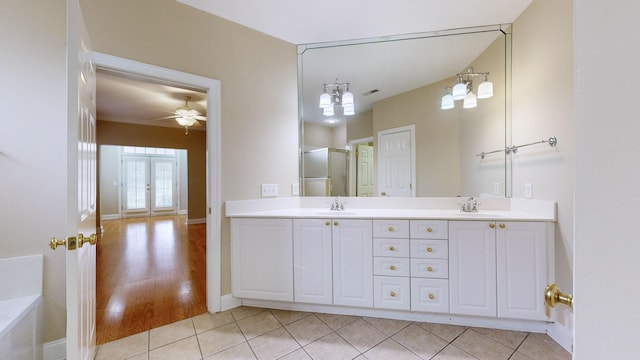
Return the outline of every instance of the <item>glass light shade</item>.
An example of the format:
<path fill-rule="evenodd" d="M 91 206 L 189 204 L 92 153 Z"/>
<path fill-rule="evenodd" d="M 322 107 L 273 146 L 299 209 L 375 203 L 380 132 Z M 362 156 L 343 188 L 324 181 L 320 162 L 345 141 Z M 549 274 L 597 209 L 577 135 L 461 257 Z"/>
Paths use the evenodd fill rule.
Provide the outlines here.
<path fill-rule="evenodd" d="M 195 124 L 196 120 L 195 118 L 189 117 L 180 117 L 175 120 L 182 126 L 192 126 Z"/>
<path fill-rule="evenodd" d="M 354 98 L 352 93 L 347 90 L 342 95 L 342 100 L 341 102 L 343 106 L 348 105 L 354 105 Z"/>
<path fill-rule="evenodd" d="M 320 97 L 319 107 L 322 108 L 326 108 L 332 105 L 331 97 L 328 93 L 324 92 Z"/>
<path fill-rule="evenodd" d="M 460 100 L 464 99 L 467 94 L 467 85 L 464 83 L 459 83 L 455 85 L 454 86 L 452 90 L 452 95 L 454 100 Z"/>
<path fill-rule="evenodd" d="M 463 106 L 463 108 L 467 109 L 470 108 L 475 108 L 477 105 L 477 100 L 476 96 L 473 92 L 469 92 L 464 99 Z"/>
<path fill-rule="evenodd" d="M 446 110 L 451 109 L 455 107 L 454 100 L 453 96 L 451 94 L 447 94 L 442 97 L 441 105 L 441 109 L 444 110 Z"/>
<path fill-rule="evenodd" d="M 349 104 L 351 105 L 343 105 L 343 107 L 344 115 L 348 116 L 356 114 L 355 113 L 355 109 L 354 104 Z"/>
<path fill-rule="evenodd" d="M 328 116 L 333 116 L 334 114 L 334 108 L 333 104 L 330 104 L 330 105 L 323 108 L 323 115 Z"/>
<path fill-rule="evenodd" d="M 489 98 L 493 96 L 493 86 L 492 82 L 487 81 L 483 81 L 478 87 L 478 91 L 477 98 L 480 99 L 484 99 Z"/>

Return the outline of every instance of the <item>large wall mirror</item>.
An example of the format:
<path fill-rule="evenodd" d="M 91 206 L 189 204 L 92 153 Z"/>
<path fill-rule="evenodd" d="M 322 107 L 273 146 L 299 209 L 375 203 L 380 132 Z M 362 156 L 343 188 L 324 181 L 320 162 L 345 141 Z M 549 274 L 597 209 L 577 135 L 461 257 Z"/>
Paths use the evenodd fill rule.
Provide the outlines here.
<path fill-rule="evenodd" d="M 506 25 L 491 26 L 333 43 L 307 44 L 298 46 L 300 130 L 300 183 L 302 196 L 510 196 L 510 172 L 504 150 L 509 140 L 510 118 L 511 51 L 510 27 Z M 469 89 L 478 94 L 478 86 L 487 79 L 493 84 L 493 97 L 477 99 L 477 107 L 463 108 L 463 100 L 455 101 L 452 109 L 442 110 L 442 99 L 447 90 L 458 82 L 458 74 L 462 74 L 462 81 L 472 80 Z M 320 105 L 320 97 L 325 91 L 332 96 L 338 88 L 341 96 L 347 91 L 347 83 L 349 92 L 353 94 L 353 106 L 337 103 L 332 105 L 333 115 Z"/>

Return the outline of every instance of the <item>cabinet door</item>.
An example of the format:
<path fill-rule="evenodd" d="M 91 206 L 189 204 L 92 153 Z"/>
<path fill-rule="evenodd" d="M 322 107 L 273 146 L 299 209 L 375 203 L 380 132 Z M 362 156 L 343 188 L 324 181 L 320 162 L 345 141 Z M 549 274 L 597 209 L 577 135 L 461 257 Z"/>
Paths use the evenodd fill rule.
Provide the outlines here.
<path fill-rule="evenodd" d="M 547 251 L 546 224 L 539 222 L 500 222 L 496 228 L 497 254 L 497 282 L 498 316 L 508 318 L 546 320 L 543 302 L 541 298 L 541 289 L 545 288 L 548 280 L 547 263 Z"/>
<path fill-rule="evenodd" d="M 404 310 L 409 310 L 411 301 L 410 294 L 410 281 L 409 277 L 400 277 L 374 276 L 374 307 L 377 308 Z"/>
<path fill-rule="evenodd" d="M 494 222 L 478 221 L 449 221 L 449 265 L 450 309 L 452 314 L 462 314 L 488 316 L 496 316 L 496 257 L 495 226 Z"/>
<path fill-rule="evenodd" d="M 231 255 L 232 277 L 232 292 L 234 297 L 284 301 L 293 301 L 292 219 L 267 219 L 231 218 Z"/>
<path fill-rule="evenodd" d="M 299 302 L 322 304 L 332 304 L 332 244 L 331 221 L 326 219 L 295 219 L 293 223 L 294 279 L 294 301 Z"/>
<path fill-rule="evenodd" d="M 333 254 L 333 265 L 334 305 L 373 307 L 373 289 L 372 220 L 333 220 L 332 226 Z"/>
<path fill-rule="evenodd" d="M 445 279 L 411 278 L 411 311 L 418 311 L 448 313 L 449 311 L 449 282 Z"/>

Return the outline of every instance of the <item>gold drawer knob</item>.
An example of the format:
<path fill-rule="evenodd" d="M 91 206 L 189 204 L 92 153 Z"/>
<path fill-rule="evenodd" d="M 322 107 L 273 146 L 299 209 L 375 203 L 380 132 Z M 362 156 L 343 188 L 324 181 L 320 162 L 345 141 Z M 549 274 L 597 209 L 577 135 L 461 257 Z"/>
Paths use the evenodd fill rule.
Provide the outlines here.
<path fill-rule="evenodd" d="M 489 227 L 492 229 L 496 228 L 495 227 L 495 224 L 491 223 L 490 225 L 489 223 Z"/>
<path fill-rule="evenodd" d="M 435 295 L 433 294 L 429 294 L 429 296 L 428 296 L 430 300 L 434 300 L 435 299 Z"/>
<path fill-rule="evenodd" d="M 396 297 L 396 293 L 392 291 L 390 293 L 391 298 L 392 297 Z"/>
<path fill-rule="evenodd" d="M 388 268 L 391 270 L 396 270 L 396 267 L 393 265 L 392 265 Z"/>
<path fill-rule="evenodd" d="M 434 251 L 433 250 L 431 247 L 429 247 L 425 250 L 430 253 Z"/>
<path fill-rule="evenodd" d="M 426 231 L 427 229 L 427 232 L 433 232 L 433 229 L 431 227 L 427 227 Z"/>
<path fill-rule="evenodd" d="M 428 273 L 429 272 L 433 272 L 433 268 L 430 266 L 428 267 L 427 268 Z"/>
<path fill-rule="evenodd" d="M 502 223 L 498 226 L 502 229 L 503 229 L 507 226 L 506 225 Z"/>
<path fill-rule="evenodd" d="M 393 246 L 389 246 L 389 251 L 395 251 L 395 247 Z"/>
<path fill-rule="evenodd" d="M 395 231 L 394 227 L 390 226 L 388 229 L 389 232 L 391 232 Z"/>

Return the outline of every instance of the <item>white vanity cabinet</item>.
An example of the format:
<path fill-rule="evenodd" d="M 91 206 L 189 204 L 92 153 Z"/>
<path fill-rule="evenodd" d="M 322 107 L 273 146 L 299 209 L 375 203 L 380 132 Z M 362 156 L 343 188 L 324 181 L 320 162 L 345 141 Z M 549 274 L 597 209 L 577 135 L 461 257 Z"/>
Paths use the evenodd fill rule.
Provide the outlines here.
<path fill-rule="evenodd" d="M 330 219 L 293 219 L 293 253 L 294 275 L 294 302 L 320 304 L 333 304 L 332 257 L 332 223 Z"/>
<path fill-rule="evenodd" d="M 448 245 L 448 222 L 444 220 L 410 220 L 410 239 L 411 307 L 413 311 L 449 313 L 449 275 L 448 260 L 449 256 Z"/>
<path fill-rule="evenodd" d="M 411 304 L 410 273 L 409 220 L 397 219 L 374 219 L 373 223 L 374 265 L 374 301 L 373 306 L 376 308 L 402 310 L 409 310 Z"/>
<path fill-rule="evenodd" d="M 549 247 L 553 236 L 547 232 L 547 223 L 537 222 L 450 221 L 449 226 L 449 247 L 450 309 L 452 314 L 478 315 L 504 318 L 545 320 L 542 292 L 546 284 L 550 279 L 549 264 L 555 260 Z"/>
<path fill-rule="evenodd" d="M 292 219 L 258 218 L 231 218 L 231 247 L 232 293 L 234 297 L 241 298 L 284 301 L 293 301 L 293 268 L 292 253 L 293 249 L 292 232 Z"/>
<path fill-rule="evenodd" d="M 360 307 L 373 307 L 373 263 L 372 220 L 344 219 L 332 219 L 333 282 L 333 304 Z"/>

